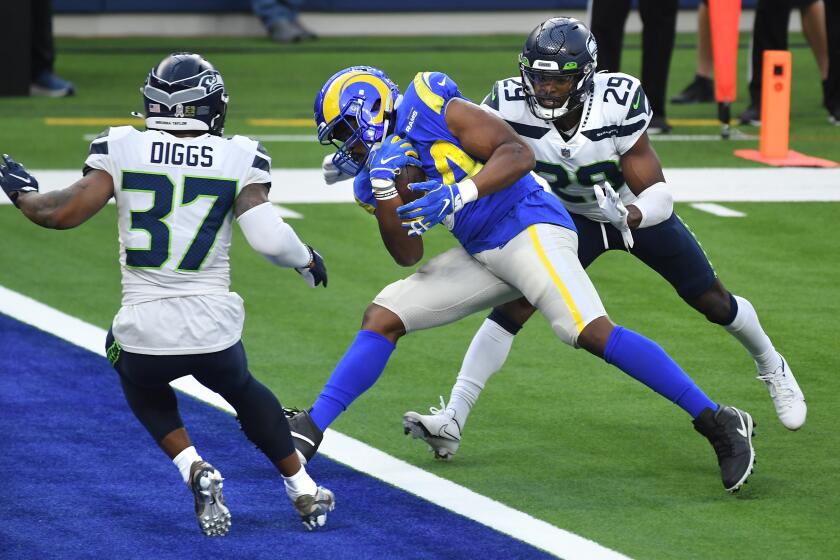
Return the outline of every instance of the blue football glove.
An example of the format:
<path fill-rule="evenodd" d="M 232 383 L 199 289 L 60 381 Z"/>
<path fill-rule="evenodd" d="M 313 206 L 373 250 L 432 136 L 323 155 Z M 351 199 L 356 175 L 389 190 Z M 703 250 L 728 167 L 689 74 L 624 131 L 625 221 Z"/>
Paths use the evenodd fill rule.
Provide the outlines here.
<path fill-rule="evenodd" d="M 368 158 L 367 166 L 370 174 L 371 184 L 374 196 L 378 200 L 387 200 L 397 196 L 397 192 L 394 186 L 395 179 L 403 167 L 410 165 L 421 167 L 418 153 L 409 142 L 396 135 L 391 135 L 383 140 L 381 146 L 372 151 Z"/>
<path fill-rule="evenodd" d="M 310 246 L 306 246 L 310 254 L 310 262 L 307 266 L 294 269 L 302 276 L 309 286 L 313 288 L 319 285 L 323 285 L 323 287 L 327 288 L 327 272 L 324 261 L 321 255 Z"/>
<path fill-rule="evenodd" d="M 0 186 L 15 206 L 19 206 L 17 200 L 19 195 L 24 192 L 36 192 L 40 189 L 37 180 L 20 164 L 16 162 L 8 155 L 4 154 L 2 163 L 0 163 Z"/>
<path fill-rule="evenodd" d="M 445 185 L 439 178 L 419 183 L 411 183 L 408 188 L 413 191 L 424 191 L 428 193 L 410 203 L 398 207 L 397 212 L 402 222 L 402 227 L 409 229 L 408 236 L 415 236 L 422 235 L 432 227 L 442 222 L 449 216 L 460 210 L 464 206 L 458 185 Z"/>

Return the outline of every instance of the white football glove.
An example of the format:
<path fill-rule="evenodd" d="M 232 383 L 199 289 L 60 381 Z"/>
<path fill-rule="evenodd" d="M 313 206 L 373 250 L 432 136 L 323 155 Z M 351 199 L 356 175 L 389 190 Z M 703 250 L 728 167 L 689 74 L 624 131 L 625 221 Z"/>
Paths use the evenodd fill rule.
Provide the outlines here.
<path fill-rule="evenodd" d="M 621 232 L 625 248 L 629 249 L 633 247 L 634 243 L 633 236 L 627 221 L 628 211 L 622 202 L 620 197 L 608 183 L 604 183 L 604 186 L 596 185 L 594 187 L 595 194 L 598 205 L 606 219 L 617 229 Z"/>
<path fill-rule="evenodd" d="M 333 163 L 333 158 L 335 154 L 331 153 L 324 157 L 322 164 L 322 170 L 325 181 L 328 186 L 338 182 L 353 178 L 353 176 L 342 173 Z"/>

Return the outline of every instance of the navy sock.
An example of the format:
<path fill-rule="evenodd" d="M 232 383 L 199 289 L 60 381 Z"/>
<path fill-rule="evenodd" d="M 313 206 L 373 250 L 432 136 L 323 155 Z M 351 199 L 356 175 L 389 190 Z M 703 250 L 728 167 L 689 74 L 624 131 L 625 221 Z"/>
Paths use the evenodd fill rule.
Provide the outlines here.
<path fill-rule="evenodd" d="M 706 407 L 715 412 L 718 408 L 668 354 L 655 342 L 635 332 L 620 326 L 616 326 L 609 337 L 604 355 L 604 359 L 679 406 L 695 419 Z"/>
<path fill-rule="evenodd" d="M 310 415 L 321 430 L 325 430 L 354 400 L 372 386 L 381 375 L 396 345 L 380 334 L 365 330 L 361 330 L 332 373 L 324 388 L 310 410 Z"/>

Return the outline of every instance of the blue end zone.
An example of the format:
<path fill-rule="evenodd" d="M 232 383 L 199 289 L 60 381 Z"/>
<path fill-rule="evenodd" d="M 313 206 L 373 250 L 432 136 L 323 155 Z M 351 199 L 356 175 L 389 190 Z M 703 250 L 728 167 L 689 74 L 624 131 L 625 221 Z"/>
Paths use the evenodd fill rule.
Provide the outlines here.
<path fill-rule="evenodd" d="M 174 467 L 132 415 L 122 395 L 117 376 L 106 359 L 0 314 L 0 457 L 0 557 L 11 558 L 293 558 L 550 558 L 539 550 L 325 458 L 313 461 L 312 476 L 336 492 L 337 506 L 324 530 L 306 532 L 285 495 L 281 480 L 271 464 L 242 435 L 233 417 L 180 394 L 181 414 L 200 453 L 226 476 L 225 497 L 234 518 L 230 535 L 215 540 L 201 535 L 194 517 L 192 498 Z"/>

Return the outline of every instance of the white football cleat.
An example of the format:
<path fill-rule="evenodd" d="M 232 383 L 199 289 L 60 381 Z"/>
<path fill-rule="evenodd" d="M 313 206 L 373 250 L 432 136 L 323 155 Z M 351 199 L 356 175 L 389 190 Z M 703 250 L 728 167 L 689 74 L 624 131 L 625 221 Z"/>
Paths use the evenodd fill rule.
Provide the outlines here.
<path fill-rule="evenodd" d="M 797 430 L 805 423 L 807 411 L 804 395 L 786 361 L 780 353 L 781 365 L 771 372 L 758 375 L 757 378 L 765 383 L 773 401 L 776 412 L 780 420 L 788 430 Z"/>
<path fill-rule="evenodd" d="M 315 494 L 311 495 L 303 494 L 292 501 L 294 506 L 307 530 L 311 531 L 326 524 L 328 513 L 334 510 L 335 506 L 335 496 L 331 491 L 321 486 L 318 486 Z"/>
<path fill-rule="evenodd" d="M 189 486 L 194 496 L 195 504 L 195 513 L 200 527 L 203 533 L 208 536 L 223 536 L 227 534 L 231 525 L 231 515 L 224 502 L 222 491 L 224 480 L 219 472 L 208 463 L 204 461 L 195 461 L 191 466 L 189 478 Z"/>
<path fill-rule="evenodd" d="M 431 415 L 422 415 L 413 411 L 406 412 L 403 417 L 404 431 L 406 435 L 410 434 L 416 439 L 424 440 L 438 459 L 450 460 L 458 450 L 461 438 L 461 427 L 455 416 L 455 410 L 446 408 L 443 397 L 441 397 L 441 408 L 430 407 Z"/>

